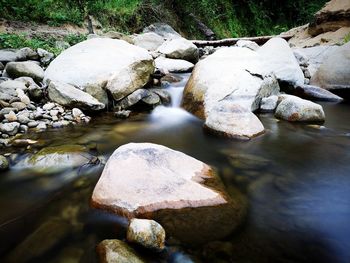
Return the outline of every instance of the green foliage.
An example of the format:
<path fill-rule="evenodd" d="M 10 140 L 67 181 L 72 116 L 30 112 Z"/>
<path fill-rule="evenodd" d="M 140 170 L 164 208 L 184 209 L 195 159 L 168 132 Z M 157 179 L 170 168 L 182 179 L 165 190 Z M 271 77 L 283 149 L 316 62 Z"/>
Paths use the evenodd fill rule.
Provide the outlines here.
<path fill-rule="evenodd" d="M 344 39 L 344 44 L 350 42 L 350 33 L 346 35 Z"/>
<path fill-rule="evenodd" d="M 45 39 L 41 38 L 30 38 L 24 34 L 10 34 L 4 33 L 6 34 L 0 34 L 0 49 L 19 49 L 25 47 L 29 47 L 35 50 L 38 48 L 42 48 L 57 55 L 63 51 L 56 47 L 56 39 L 52 37 L 46 38 Z M 80 35 L 67 35 L 63 40 L 67 42 L 71 45 L 74 45 L 86 39 L 86 36 Z"/>
<path fill-rule="evenodd" d="M 93 15 L 106 27 L 125 32 L 133 32 L 141 30 L 145 26 L 156 21 L 162 21 L 178 25 L 192 37 L 202 37 L 199 32 L 192 18 L 187 15 L 192 13 L 212 29 L 219 38 L 230 37 L 276 34 L 296 26 L 309 22 L 313 14 L 322 7 L 327 0 L 299 0 L 287 1 L 265 0 L 161 0 L 53 0 L 0 0 L 0 9 L 4 18 L 15 20 L 39 22 L 51 25 L 59 25 L 65 23 L 71 23 L 81 25 L 88 14 Z"/>

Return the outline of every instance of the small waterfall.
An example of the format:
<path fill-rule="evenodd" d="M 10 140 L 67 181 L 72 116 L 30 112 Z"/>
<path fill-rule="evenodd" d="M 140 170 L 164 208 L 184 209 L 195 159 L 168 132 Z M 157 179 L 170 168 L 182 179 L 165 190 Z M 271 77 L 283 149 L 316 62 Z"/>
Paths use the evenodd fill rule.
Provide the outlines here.
<path fill-rule="evenodd" d="M 171 83 L 169 87 L 165 89 L 170 93 L 171 99 L 171 104 L 168 106 L 159 106 L 154 109 L 150 117 L 152 121 L 160 124 L 165 127 L 180 124 L 186 121 L 195 119 L 195 117 L 186 111 L 180 108 L 184 88 L 189 78 L 190 74 L 180 74 L 176 76 L 181 77 L 181 81 L 175 83 Z"/>

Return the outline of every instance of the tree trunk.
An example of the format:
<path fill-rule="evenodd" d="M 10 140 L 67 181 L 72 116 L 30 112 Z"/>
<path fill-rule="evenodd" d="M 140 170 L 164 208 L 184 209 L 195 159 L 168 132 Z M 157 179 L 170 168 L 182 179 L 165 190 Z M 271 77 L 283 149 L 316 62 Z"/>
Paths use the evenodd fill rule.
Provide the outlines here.
<path fill-rule="evenodd" d="M 199 47 L 211 46 L 215 47 L 226 46 L 232 46 L 236 44 L 239 40 L 245 40 L 252 41 L 258 44 L 258 45 L 262 45 L 272 38 L 276 37 L 280 37 L 288 41 L 288 40 L 292 38 L 292 36 L 289 36 L 286 35 L 282 36 L 267 36 L 251 37 L 235 38 L 231 38 L 219 40 L 205 41 L 207 40 L 192 40 L 192 43 Z"/>

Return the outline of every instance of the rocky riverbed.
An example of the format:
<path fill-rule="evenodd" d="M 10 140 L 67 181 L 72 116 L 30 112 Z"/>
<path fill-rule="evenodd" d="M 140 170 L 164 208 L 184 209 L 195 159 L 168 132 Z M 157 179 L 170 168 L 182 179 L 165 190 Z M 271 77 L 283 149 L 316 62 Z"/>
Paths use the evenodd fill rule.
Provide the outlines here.
<path fill-rule="evenodd" d="M 250 41 L 238 41 L 235 46 L 199 48 L 166 24 L 156 24 L 144 29 L 143 33 L 127 36 L 117 32 L 89 36 L 87 40 L 66 49 L 56 57 L 43 49 L 0 50 L 1 77 L 0 82 L 0 172 L 0 204 L 3 209 L 0 218 L 0 257 L 5 262 L 278 262 L 347 262 L 350 256 L 348 220 L 350 216 L 349 191 L 349 139 L 350 43 L 298 48 L 277 35 L 260 46 Z"/>

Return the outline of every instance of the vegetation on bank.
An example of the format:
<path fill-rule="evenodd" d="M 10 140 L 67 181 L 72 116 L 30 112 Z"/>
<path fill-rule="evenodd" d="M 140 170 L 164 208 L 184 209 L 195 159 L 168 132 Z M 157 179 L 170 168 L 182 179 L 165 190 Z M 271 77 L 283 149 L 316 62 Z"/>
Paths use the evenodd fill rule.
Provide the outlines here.
<path fill-rule="evenodd" d="M 42 38 L 36 37 L 29 37 L 24 34 L 10 34 L 6 33 L 4 34 L 0 34 L 0 49 L 17 49 L 25 47 L 29 47 L 35 50 L 38 48 L 42 48 L 57 55 L 62 51 L 62 48 L 57 45 L 55 38 L 51 37 Z M 68 35 L 62 40 L 72 45 L 74 45 L 86 39 L 86 36 L 82 35 L 76 35 Z"/>
<path fill-rule="evenodd" d="M 217 34 L 218 38 L 229 37 L 264 35 L 279 33 L 293 27 L 307 23 L 315 12 L 321 8 L 327 0 L 301 0 L 285 1 L 265 0 L 261 1 L 253 0 L 129 0 L 102 0 L 98 1 L 86 0 L 0 0 L 0 7 L 2 11 L 2 16 L 7 19 L 45 23 L 52 25 L 59 25 L 63 23 L 70 23 L 81 25 L 88 14 L 93 15 L 106 27 L 125 32 L 136 32 L 152 22 L 161 21 L 169 23 L 179 30 L 186 33 L 190 37 L 202 37 L 193 19 L 192 14 L 207 25 Z"/>

